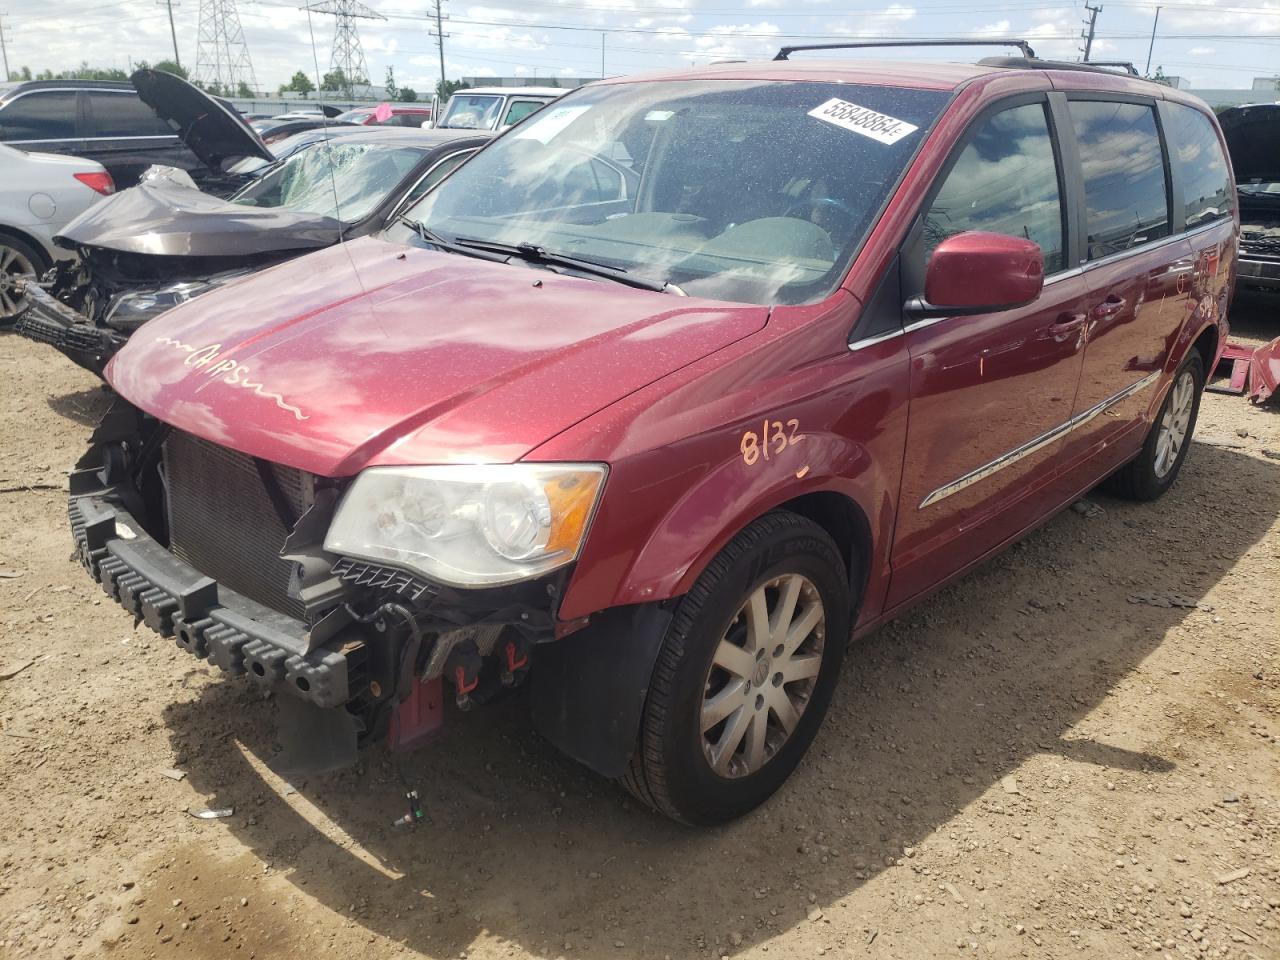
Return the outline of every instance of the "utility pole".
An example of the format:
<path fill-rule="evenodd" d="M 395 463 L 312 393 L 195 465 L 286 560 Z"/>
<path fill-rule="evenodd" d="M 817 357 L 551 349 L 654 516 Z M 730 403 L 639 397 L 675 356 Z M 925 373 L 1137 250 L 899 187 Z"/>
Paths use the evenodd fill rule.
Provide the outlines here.
<path fill-rule="evenodd" d="M 1089 18 L 1087 22 L 1087 32 L 1083 36 L 1085 43 L 1083 58 L 1083 62 L 1088 62 L 1090 57 L 1091 49 L 1095 36 L 1096 20 L 1103 8 L 1101 4 L 1096 7 L 1092 7 L 1086 1 L 1085 6 L 1085 10 L 1089 12 Z"/>
<path fill-rule="evenodd" d="M 3 78 L 3 82 L 8 82 L 10 74 L 7 56 L 7 51 L 3 20 L 4 14 L 0 14 L 0 57 L 3 61 L 3 67 L 4 71 Z"/>
<path fill-rule="evenodd" d="M 605 55 L 606 33 L 602 32 L 601 35 L 601 79 L 605 79 Z"/>
<path fill-rule="evenodd" d="M 1160 12 L 1162 7 L 1157 5 L 1154 18 L 1145 71 L 1144 69 L 1144 76 L 1150 75 L 1150 66 L 1156 33 Z"/>
<path fill-rule="evenodd" d="M 176 31 L 174 23 L 173 8 L 174 5 L 173 0 L 157 0 L 157 4 L 165 6 L 167 9 L 173 47 L 174 61 L 177 66 L 181 69 L 181 64 L 176 36 Z"/>
<path fill-rule="evenodd" d="M 444 46 L 444 40 L 446 35 L 443 31 L 443 19 L 447 19 L 442 13 L 443 0 L 434 0 L 434 10 L 436 23 L 434 33 L 438 48 L 440 72 L 440 92 L 442 100 L 448 98 L 444 96 L 446 92 L 446 80 Z"/>

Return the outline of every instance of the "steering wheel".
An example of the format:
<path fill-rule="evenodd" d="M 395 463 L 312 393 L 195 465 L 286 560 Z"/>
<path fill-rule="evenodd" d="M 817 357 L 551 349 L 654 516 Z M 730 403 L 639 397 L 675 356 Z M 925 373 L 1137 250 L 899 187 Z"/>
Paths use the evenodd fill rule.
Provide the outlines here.
<path fill-rule="evenodd" d="M 830 197 L 812 197 L 797 201 L 787 208 L 783 215 L 785 217 L 793 217 L 798 213 L 805 212 L 815 209 L 833 209 L 847 218 L 849 227 L 855 226 L 860 216 L 843 201 Z"/>

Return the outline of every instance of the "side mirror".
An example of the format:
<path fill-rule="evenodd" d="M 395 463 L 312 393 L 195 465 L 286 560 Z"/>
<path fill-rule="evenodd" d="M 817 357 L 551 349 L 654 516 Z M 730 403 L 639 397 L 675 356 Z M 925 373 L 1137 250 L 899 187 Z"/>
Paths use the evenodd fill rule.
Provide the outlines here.
<path fill-rule="evenodd" d="M 1027 239 L 988 232 L 970 231 L 947 238 L 934 249 L 927 266 L 924 297 L 913 297 L 904 306 L 904 312 L 914 320 L 960 315 L 971 315 L 1009 310 L 1034 302 L 1041 293 L 1044 276 L 1043 253 L 1037 244 Z"/>

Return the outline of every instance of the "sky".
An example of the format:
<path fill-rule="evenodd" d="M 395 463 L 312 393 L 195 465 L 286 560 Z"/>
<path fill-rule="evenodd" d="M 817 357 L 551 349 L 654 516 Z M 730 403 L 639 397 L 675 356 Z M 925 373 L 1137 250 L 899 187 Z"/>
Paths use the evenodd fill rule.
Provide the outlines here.
<path fill-rule="evenodd" d="M 861 38 L 1020 37 L 1030 40 L 1039 56 L 1078 59 L 1085 3 L 1051 5 L 1045 0 L 881 0 L 854 7 L 836 0 L 545 0 L 509 6 L 445 0 L 445 64 L 447 76 L 525 76 L 543 81 L 552 76 L 600 76 L 602 36 L 605 74 L 614 75 L 705 64 L 719 58 L 769 58 L 783 42 L 817 42 Z M 171 58 L 173 51 L 164 0 L 0 0 L 9 66 L 61 69 L 80 65 L 130 67 L 135 61 Z M 1188 79 L 1193 88 L 1249 87 L 1253 77 L 1280 74 L 1280 0 L 1164 0 L 1150 68 Z M 274 90 L 300 68 L 315 77 L 312 41 L 322 71 L 328 69 L 335 18 L 305 12 L 286 0 L 222 0 L 236 3 L 259 87 Z M 429 0 L 367 0 L 368 6 L 388 19 L 357 21 L 372 81 L 381 84 L 390 65 L 398 83 L 428 94 L 440 76 Z M 1102 0 L 1092 58 L 1131 60 L 1144 70 L 1157 3 L 1146 0 Z M 173 0 L 177 39 L 183 65 L 195 64 L 199 13 L 202 0 Z M 961 60 L 1000 52 L 976 50 L 908 54 Z"/>

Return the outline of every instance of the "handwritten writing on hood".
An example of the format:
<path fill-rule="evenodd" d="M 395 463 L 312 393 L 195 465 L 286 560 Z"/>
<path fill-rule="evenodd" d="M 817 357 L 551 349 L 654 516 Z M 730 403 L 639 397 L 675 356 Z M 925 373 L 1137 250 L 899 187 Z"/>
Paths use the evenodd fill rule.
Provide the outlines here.
<path fill-rule="evenodd" d="M 182 363 L 215 382 L 248 390 L 263 398 L 271 400 L 281 409 L 293 414 L 298 421 L 310 419 L 298 407 L 287 402 L 281 394 L 266 389 L 263 383 L 251 379 L 248 366 L 224 355 L 221 343 L 202 346 L 193 346 L 166 336 L 157 336 L 156 342 L 168 345 L 187 354 Z"/>

